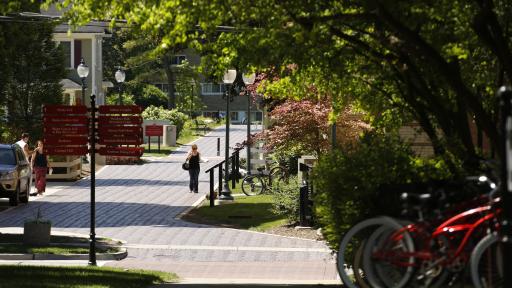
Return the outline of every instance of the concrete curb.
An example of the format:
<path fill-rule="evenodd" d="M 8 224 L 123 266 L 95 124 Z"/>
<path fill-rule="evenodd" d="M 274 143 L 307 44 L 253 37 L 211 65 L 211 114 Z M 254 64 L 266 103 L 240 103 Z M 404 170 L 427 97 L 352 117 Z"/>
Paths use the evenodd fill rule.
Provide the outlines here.
<path fill-rule="evenodd" d="M 26 254 L 0 254 L 0 260 L 88 260 L 90 255 L 86 254 L 50 254 L 28 253 Z M 127 257 L 128 253 L 126 248 L 120 248 L 122 251 L 114 253 L 100 253 L 96 254 L 96 259 L 104 261 L 118 261 L 123 259 Z"/>

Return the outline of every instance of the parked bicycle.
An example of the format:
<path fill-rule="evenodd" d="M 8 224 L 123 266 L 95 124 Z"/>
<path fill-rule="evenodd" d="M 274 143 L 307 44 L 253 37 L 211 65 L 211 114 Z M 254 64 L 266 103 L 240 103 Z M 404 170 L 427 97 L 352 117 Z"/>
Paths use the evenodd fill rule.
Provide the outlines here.
<path fill-rule="evenodd" d="M 242 190 L 245 195 L 251 196 L 258 195 L 264 193 L 273 189 L 277 189 L 281 184 L 287 181 L 288 177 L 288 173 L 286 168 L 282 166 L 275 166 L 269 170 L 267 174 L 265 167 L 257 167 L 258 174 L 245 176 L 242 183 Z"/>

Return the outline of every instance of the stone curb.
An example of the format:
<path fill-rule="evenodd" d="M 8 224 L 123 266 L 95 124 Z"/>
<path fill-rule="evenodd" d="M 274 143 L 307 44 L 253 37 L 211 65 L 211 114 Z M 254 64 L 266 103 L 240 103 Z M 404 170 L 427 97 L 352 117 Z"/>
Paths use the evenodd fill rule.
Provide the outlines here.
<path fill-rule="evenodd" d="M 25 254 L 0 254 L 0 260 L 88 260 L 90 255 L 86 254 L 48 254 L 30 253 Z M 123 259 L 127 257 L 128 253 L 126 248 L 120 248 L 122 251 L 114 253 L 100 253 L 96 254 L 96 259 L 104 261 L 118 261 Z"/>

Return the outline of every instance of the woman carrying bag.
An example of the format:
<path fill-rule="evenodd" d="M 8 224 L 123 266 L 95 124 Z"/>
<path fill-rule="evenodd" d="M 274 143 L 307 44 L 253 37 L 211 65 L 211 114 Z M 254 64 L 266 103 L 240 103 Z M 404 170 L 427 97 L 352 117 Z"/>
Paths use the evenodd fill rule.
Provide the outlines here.
<path fill-rule="evenodd" d="M 188 161 L 188 169 L 190 178 L 189 187 L 189 192 L 192 193 L 198 193 L 198 179 L 200 171 L 200 160 L 201 160 L 197 145 L 193 144 L 190 151 L 189 152 L 186 159 L 186 164 Z"/>

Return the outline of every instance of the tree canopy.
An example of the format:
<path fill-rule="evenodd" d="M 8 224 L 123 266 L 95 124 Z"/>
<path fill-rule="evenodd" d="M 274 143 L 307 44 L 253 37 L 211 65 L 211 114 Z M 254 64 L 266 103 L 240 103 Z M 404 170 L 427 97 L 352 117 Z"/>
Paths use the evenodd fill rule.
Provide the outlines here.
<path fill-rule="evenodd" d="M 306 98 L 313 89 L 331 100 L 335 111 L 341 111 L 346 104 L 351 102 L 372 113 L 374 125 L 400 124 L 413 119 L 419 122 L 432 141 L 436 154 L 450 153 L 461 159 L 476 158 L 480 152 L 472 139 L 471 128 L 472 122 L 488 137 L 495 152 L 501 139 L 497 126 L 497 100 L 494 94 L 499 85 L 512 83 L 512 58 L 510 28 L 512 2 L 503 0 L 449 1 L 396 1 L 384 0 L 336 1 L 284 0 L 241 1 L 171 0 L 164 1 L 94 0 L 66 0 L 61 5 L 72 7 L 68 15 L 75 24 L 93 19 L 126 19 L 127 24 L 161 37 L 157 49 L 188 43 L 203 54 L 203 71 L 219 77 L 225 69 L 232 66 L 262 70 L 271 68 L 274 72 L 283 73 L 272 92 L 284 91 L 285 97 Z M 297 68 L 290 72 L 287 68 L 291 63 Z"/>

